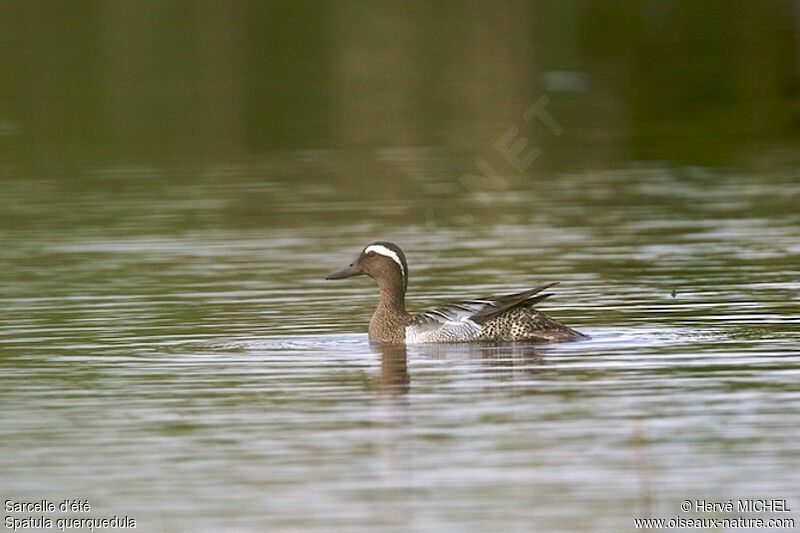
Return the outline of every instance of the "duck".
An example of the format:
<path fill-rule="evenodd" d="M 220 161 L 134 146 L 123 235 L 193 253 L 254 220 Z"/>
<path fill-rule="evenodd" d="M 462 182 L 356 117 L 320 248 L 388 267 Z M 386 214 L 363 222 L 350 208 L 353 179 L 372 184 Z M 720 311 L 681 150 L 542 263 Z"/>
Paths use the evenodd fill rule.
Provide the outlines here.
<path fill-rule="evenodd" d="M 409 270 L 405 255 L 398 245 L 387 241 L 377 241 L 366 245 L 348 266 L 330 273 L 326 276 L 326 280 L 336 280 L 365 275 L 373 279 L 380 292 L 379 302 L 370 320 L 368 334 L 371 342 L 386 344 L 418 344 L 472 342 L 563 342 L 587 339 L 587 336 L 553 319 L 532 306 L 553 295 L 545 291 L 558 283 L 549 283 L 513 293 L 459 301 L 418 313 L 409 313 L 405 307 L 405 296 L 408 288 Z"/>

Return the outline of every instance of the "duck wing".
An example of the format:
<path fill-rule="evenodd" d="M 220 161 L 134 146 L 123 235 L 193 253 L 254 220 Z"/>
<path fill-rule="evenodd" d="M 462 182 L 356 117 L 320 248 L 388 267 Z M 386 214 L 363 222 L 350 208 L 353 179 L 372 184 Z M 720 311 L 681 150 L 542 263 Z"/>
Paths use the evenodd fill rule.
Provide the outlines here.
<path fill-rule="evenodd" d="M 449 323 L 461 323 L 469 321 L 475 324 L 481 324 L 494 317 L 511 309 L 521 306 L 529 307 L 552 295 L 548 293 L 540 294 L 545 290 L 559 283 L 555 282 L 519 292 L 503 295 L 455 302 L 417 314 L 413 318 L 412 325 L 423 327 L 434 327 Z"/>

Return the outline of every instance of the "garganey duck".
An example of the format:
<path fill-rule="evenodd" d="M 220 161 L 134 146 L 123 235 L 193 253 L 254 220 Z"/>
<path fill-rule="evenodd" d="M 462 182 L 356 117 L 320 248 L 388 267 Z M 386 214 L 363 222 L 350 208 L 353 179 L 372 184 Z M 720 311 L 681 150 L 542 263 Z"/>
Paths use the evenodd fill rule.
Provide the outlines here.
<path fill-rule="evenodd" d="M 380 301 L 370 321 L 369 336 L 371 341 L 384 343 L 405 344 L 490 341 L 499 342 L 521 341 L 560 342 L 586 339 L 586 336 L 556 321 L 545 314 L 531 307 L 552 294 L 542 292 L 557 283 L 551 283 L 516 293 L 456 302 L 417 314 L 406 312 L 404 299 L 408 284 L 408 266 L 402 251 L 396 244 L 380 241 L 367 245 L 352 263 L 343 269 L 330 273 L 325 279 L 333 280 L 362 275 L 370 276 L 377 284 L 380 291 Z"/>

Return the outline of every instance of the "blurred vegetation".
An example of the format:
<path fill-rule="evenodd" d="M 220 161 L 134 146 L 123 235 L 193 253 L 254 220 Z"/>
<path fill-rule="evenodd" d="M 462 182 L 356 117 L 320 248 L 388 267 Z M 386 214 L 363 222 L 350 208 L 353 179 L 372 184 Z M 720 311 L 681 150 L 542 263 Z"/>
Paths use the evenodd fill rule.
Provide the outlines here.
<path fill-rule="evenodd" d="M 661 161 L 683 165 L 727 166 L 754 163 L 796 164 L 800 122 L 800 1 L 568 0 L 488 2 L 290 1 L 3 1 L 0 6 L 0 163 L 5 174 L 19 168 L 104 164 L 214 164 L 294 151 L 319 150 L 371 153 L 382 148 L 430 148 L 470 161 L 483 156 L 498 173 L 515 171 L 496 151 L 496 140 L 512 127 L 543 154 L 536 168 L 600 168 L 632 161 Z M 542 94 L 549 97 L 547 110 L 564 129 L 560 135 L 521 117 Z"/>

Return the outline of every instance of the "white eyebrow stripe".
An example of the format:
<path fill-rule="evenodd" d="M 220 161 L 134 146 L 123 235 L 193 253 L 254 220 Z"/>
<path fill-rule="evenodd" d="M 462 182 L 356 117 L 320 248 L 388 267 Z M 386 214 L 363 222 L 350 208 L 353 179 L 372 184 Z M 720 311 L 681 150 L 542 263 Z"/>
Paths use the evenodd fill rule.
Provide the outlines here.
<path fill-rule="evenodd" d="M 390 249 L 382 245 L 369 245 L 364 251 L 365 255 L 367 253 L 373 252 L 390 258 L 398 264 L 400 268 L 403 279 L 407 278 L 406 277 L 406 273 L 402 262 L 399 257 L 397 253 Z"/>

